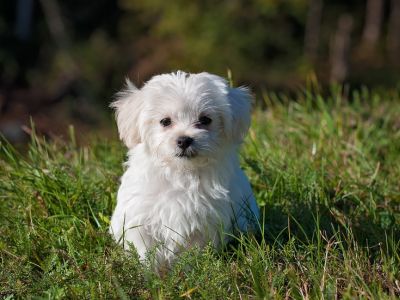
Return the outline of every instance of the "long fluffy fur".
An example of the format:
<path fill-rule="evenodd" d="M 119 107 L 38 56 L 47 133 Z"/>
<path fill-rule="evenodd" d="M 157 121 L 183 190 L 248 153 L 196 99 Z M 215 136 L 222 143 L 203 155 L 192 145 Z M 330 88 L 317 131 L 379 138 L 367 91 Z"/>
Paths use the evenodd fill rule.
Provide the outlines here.
<path fill-rule="evenodd" d="M 246 231 L 256 228 L 259 211 L 247 178 L 240 168 L 237 154 L 238 148 L 248 130 L 250 123 L 251 96 L 246 88 L 231 88 L 223 78 L 207 73 L 191 74 L 179 72 L 155 76 L 140 89 L 128 82 L 126 89 L 118 94 L 118 98 L 111 106 L 116 109 L 117 124 L 121 138 L 129 149 L 126 167 L 118 193 L 118 202 L 112 217 L 110 231 L 117 241 L 128 248 L 130 244 L 134 245 L 140 257 L 144 259 L 149 250 L 154 249 L 158 263 L 169 265 L 182 250 L 194 246 L 202 247 L 211 242 L 216 248 L 224 244 L 235 229 Z M 190 136 L 195 141 L 186 151 L 194 156 L 180 157 L 176 141 L 179 136 Z M 198 120 L 201 115 L 206 115 L 212 119 L 212 123 L 207 126 L 198 126 Z M 171 118 L 172 124 L 167 127 L 160 126 L 160 120 L 167 117 Z"/>

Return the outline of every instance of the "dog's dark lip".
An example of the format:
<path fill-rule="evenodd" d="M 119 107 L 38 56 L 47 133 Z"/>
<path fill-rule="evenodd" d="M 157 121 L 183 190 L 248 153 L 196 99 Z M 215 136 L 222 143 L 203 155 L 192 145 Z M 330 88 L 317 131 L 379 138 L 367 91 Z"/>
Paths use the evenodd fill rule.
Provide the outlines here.
<path fill-rule="evenodd" d="M 197 152 L 193 152 L 187 153 L 187 151 L 182 151 L 182 152 L 175 155 L 176 157 L 190 159 L 196 156 L 197 156 Z"/>

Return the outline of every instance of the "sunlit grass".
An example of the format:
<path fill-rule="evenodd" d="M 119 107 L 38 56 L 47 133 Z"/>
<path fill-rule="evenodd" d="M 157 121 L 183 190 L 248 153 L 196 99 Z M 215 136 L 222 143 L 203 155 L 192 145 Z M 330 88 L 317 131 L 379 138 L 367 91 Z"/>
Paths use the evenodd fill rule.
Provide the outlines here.
<path fill-rule="evenodd" d="M 333 90 L 331 94 L 322 96 L 315 92 L 305 92 L 289 99 L 284 95 L 265 95 L 262 101 L 267 109 L 255 109 L 252 128 L 242 152 L 242 165 L 249 177 L 262 212 L 261 233 L 258 237 L 240 236 L 224 250 L 217 253 L 210 248 L 201 251 L 194 249 L 184 253 L 172 270 L 161 278 L 139 263 L 135 255 L 126 256 L 107 233 L 109 219 L 114 206 L 125 150 L 118 141 L 93 140 L 90 147 L 77 147 L 73 139 L 68 143 L 48 143 L 34 136 L 27 154 L 21 155 L 5 142 L 1 143 L 0 160 L 0 298 L 39 297 L 55 299 L 62 298 L 142 298 L 146 299 L 197 298 L 212 299 L 283 298 L 395 298 L 400 296 L 400 100 L 399 93 L 371 93 L 365 90 L 346 95 L 340 90 Z"/>

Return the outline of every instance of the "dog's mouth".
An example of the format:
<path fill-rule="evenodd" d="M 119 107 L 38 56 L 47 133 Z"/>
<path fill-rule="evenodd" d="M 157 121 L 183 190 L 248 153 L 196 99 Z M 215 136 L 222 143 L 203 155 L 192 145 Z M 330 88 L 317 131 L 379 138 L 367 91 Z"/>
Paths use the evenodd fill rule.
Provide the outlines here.
<path fill-rule="evenodd" d="M 183 150 L 175 155 L 175 156 L 179 158 L 183 158 L 190 159 L 195 157 L 199 154 L 195 151 L 190 149 L 191 150 L 186 149 L 184 150 Z"/>

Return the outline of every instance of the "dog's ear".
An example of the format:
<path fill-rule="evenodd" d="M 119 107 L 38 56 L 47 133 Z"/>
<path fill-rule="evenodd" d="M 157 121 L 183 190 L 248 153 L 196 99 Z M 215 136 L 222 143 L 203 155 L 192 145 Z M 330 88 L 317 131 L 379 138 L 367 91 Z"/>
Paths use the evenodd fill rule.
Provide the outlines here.
<path fill-rule="evenodd" d="M 248 88 L 242 87 L 236 88 L 230 87 L 227 81 L 222 77 L 204 72 L 199 74 L 199 76 L 204 76 L 211 80 L 215 86 L 219 89 L 221 93 L 227 97 L 229 110 L 224 112 L 225 118 L 224 130 L 229 138 L 236 143 L 242 142 L 250 126 L 251 118 L 251 107 L 253 98 Z"/>
<path fill-rule="evenodd" d="M 248 88 L 243 87 L 235 88 L 228 87 L 228 92 L 227 96 L 229 101 L 232 117 L 231 132 L 231 136 L 234 142 L 242 142 L 248 131 L 250 126 L 251 120 L 251 106 L 253 98 Z"/>
<path fill-rule="evenodd" d="M 138 119 L 142 110 L 142 102 L 139 89 L 135 87 L 133 83 L 128 79 L 126 79 L 126 85 L 124 89 L 117 93 L 115 101 L 111 103 L 110 107 L 115 109 L 116 120 L 120 138 L 125 144 L 128 148 L 132 148 L 141 142 Z"/>

